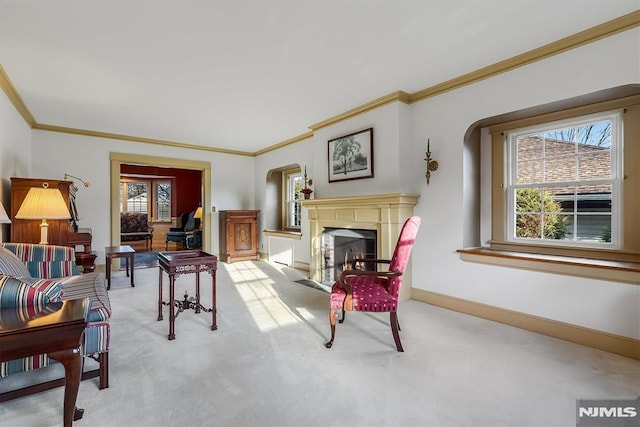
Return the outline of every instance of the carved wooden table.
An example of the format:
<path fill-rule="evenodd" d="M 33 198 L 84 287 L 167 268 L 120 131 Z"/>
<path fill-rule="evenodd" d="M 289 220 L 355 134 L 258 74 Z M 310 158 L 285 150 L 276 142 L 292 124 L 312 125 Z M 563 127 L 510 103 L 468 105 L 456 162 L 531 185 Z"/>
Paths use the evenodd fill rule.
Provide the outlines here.
<path fill-rule="evenodd" d="M 79 420 L 82 416 L 84 411 L 75 407 L 82 374 L 82 362 L 81 339 L 87 323 L 86 319 L 90 304 L 88 299 L 78 299 L 50 304 L 47 308 L 54 312 L 36 314 L 25 319 L 20 315 L 16 315 L 16 308 L 6 308 L 0 309 L 0 316 L 3 320 L 0 326 L 0 361 L 6 361 L 46 353 L 50 358 L 58 361 L 64 366 L 65 372 L 64 410 L 63 421 L 65 427 L 71 426 L 74 420 Z"/>
<path fill-rule="evenodd" d="M 170 306 L 169 319 L 169 329 L 168 340 L 175 340 L 175 335 L 174 323 L 178 314 L 186 309 L 192 309 L 197 313 L 203 311 L 212 313 L 212 319 L 211 330 L 217 330 L 216 317 L 216 281 L 217 257 L 199 250 L 188 250 L 184 251 L 161 252 L 158 254 L 159 266 L 159 288 L 158 311 L 158 321 L 163 320 L 162 305 Z M 196 273 L 196 292 L 195 297 L 190 297 L 185 293 L 183 300 L 175 300 L 175 276 L 189 273 Z M 208 271 L 212 278 L 212 308 L 206 308 L 200 304 L 200 271 Z M 163 271 L 169 275 L 169 302 L 163 302 Z"/>
<path fill-rule="evenodd" d="M 129 273 L 130 271 L 131 287 L 135 287 L 134 280 L 134 268 L 135 250 L 130 246 L 127 245 L 123 246 L 105 247 L 106 263 L 106 268 L 107 290 L 110 290 L 111 282 L 111 261 L 115 258 L 126 258 L 126 264 L 125 268 L 127 277 L 129 277 Z"/>

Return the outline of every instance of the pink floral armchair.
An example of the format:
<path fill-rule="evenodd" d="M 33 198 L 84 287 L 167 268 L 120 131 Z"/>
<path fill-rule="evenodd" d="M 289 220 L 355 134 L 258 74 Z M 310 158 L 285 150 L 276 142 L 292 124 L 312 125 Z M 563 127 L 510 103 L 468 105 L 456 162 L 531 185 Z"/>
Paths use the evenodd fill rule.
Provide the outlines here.
<path fill-rule="evenodd" d="M 406 220 L 402 228 L 391 260 L 371 259 L 364 259 L 354 260 L 358 262 L 384 264 L 389 264 L 388 272 L 352 270 L 343 271 L 338 281 L 333 285 L 330 296 L 330 313 L 331 339 L 324 345 L 328 348 L 332 347 L 335 336 L 336 319 L 339 313 L 343 312 L 339 324 L 344 322 L 346 311 L 382 312 L 390 312 L 390 323 L 397 350 L 403 352 L 399 334 L 400 329 L 397 314 L 399 293 L 415 239 L 421 223 L 421 218 L 414 216 Z"/>

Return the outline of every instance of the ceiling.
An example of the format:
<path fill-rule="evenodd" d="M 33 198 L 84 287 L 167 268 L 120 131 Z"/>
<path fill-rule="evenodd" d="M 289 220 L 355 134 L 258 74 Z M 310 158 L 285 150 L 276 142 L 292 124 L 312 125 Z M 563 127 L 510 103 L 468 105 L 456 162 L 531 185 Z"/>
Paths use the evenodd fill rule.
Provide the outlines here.
<path fill-rule="evenodd" d="M 238 150 L 252 153 L 309 132 L 310 126 L 398 90 L 412 93 L 525 52 L 639 9 L 640 0 L 187 0 L 0 0 L 0 64 L 27 108 L 38 124 L 154 139 L 227 150 Z"/>

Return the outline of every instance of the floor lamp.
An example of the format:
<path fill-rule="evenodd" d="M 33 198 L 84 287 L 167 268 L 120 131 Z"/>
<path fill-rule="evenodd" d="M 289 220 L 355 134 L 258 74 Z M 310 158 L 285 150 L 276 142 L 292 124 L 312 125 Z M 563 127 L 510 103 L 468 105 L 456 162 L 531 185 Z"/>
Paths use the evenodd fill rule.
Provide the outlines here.
<path fill-rule="evenodd" d="M 28 220 L 39 219 L 43 220 L 40 225 L 41 235 L 41 239 L 40 244 L 48 244 L 48 225 L 47 220 L 71 219 L 68 207 L 59 189 L 55 188 L 49 188 L 48 182 L 44 182 L 42 188 L 36 187 L 31 188 L 15 216 L 16 219 L 26 219 Z"/>

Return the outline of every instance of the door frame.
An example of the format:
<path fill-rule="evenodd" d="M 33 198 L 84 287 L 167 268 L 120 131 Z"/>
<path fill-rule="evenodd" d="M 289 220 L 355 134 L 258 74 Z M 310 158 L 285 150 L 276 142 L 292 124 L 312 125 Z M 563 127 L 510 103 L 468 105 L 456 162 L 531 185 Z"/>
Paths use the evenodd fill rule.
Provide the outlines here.
<path fill-rule="evenodd" d="M 205 252 L 211 252 L 211 163 L 209 162 L 153 156 L 124 153 L 110 152 L 110 197 L 111 235 L 110 241 L 112 246 L 116 246 L 120 245 L 120 231 L 119 192 L 120 170 L 122 164 L 133 164 L 147 166 L 155 166 L 197 170 L 201 171 L 201 187 L 203 191 L 203 216 L 201 220 L 202 232 L 202 247 Z"/>

